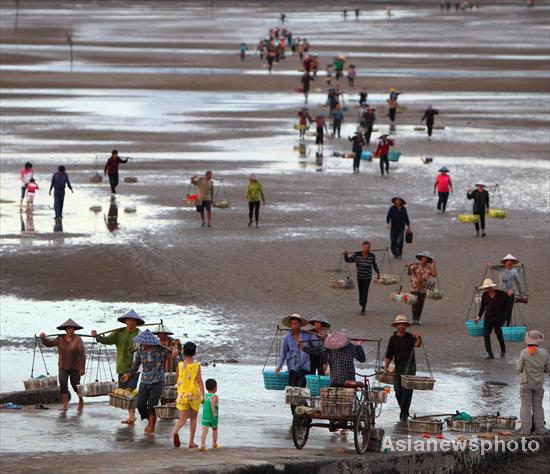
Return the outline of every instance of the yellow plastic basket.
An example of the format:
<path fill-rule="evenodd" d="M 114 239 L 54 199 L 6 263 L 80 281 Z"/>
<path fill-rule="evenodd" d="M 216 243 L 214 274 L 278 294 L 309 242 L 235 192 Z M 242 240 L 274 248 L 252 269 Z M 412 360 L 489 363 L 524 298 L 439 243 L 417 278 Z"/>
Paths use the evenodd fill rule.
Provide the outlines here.
<path fill-rule="evenodd" d="M 458 215 L 458 221 L 462 223 L 474 223 L 479 222 L 479 215 L 469 215 L 461 214 L 463 215 Z"/>
<path fill-rule="evenodd" d="M 489 217 L 497 219 L 504 219 L 507 217 L 507 213 L 505 210 L 497 209 L 490 209 L 488 213 Z"/>

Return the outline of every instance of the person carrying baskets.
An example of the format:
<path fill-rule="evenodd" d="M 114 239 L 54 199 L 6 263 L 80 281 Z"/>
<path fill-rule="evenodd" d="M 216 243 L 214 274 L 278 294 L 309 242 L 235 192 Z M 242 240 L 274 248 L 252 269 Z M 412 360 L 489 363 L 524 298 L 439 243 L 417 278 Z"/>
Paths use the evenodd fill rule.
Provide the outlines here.
<path fill-rule="evenodd" d="M 488 354 L 487 359 L 494 359 L 490 337 L 493 329 L 501 346 L 501 357 L 505 357 L 506 348 L 502 330 L 502 326 L 506 318 L 506 311 L 508 295 L 503 291 L 495 289 L 497 285 L 489 278 L 485 278 L 478 290 L 484 290 L 478 314 L 474 321 L 477 324 L 483 316 L 484 318 L 484 341 L 486 350 Z"/>
<path fill-rule="evenodd" d="M 520 262 L 513 255 L 508 254 L 500 261 L 500 265 L 493 265 L 489 262 L 487 266 L 491 269 L 497 270 L 500 278 L 500 290 L 506 292 L 508 296 L 506 310 L 506 326 L 510 326 L 511 324 L 513 309 L 515 298 L 514 283 L 517 288 L 519 295 L 521 295 L 523 291 L 518 272 L 518 271 L 512 267 Z"/>
<path fill-rule="evenodd" d="M 487 185 L 480 179 L 476 184 L 476 190 L 468 190 L 467 194 L 467 198 L 473 200 L 473 214 L 479 216 L 479 221 L 474 223 L 476 233 L 476 237 L 480 235 L 479 231 L 481 227 L 481 237 L 486 237 L 485 228 L 485 217 L 489 212 L 489 194 L 486 189 Z"/>
<path fill-rule="evenodd" d="M 363 241 L 361 252 L 354 252 L 351 256 L 349 251 L 344 251 L 343 253 L 345 262 L 350 263 L 356 263 L 357 279 L 359 298 L 359 303 L 361 307 L 361 315 L 365 315 L 368 298 L 368 294 L 371 281 L 372 280 L 373 270 L 376 272 L 378 280 L 380 277 L 380 272 L 376 261 L 376 257 L 374 253 L 370 252 L 371 245 L 369 241 Z"/>
<path fill-rule="evenodd" d="M 433 257 L 430 252 L 425 251 L 416 255 L 416 259 L 421 261 L 407 265 L 407 272 L 409 276 L 411 293 L 416 296 L 416 301 L 412 306 L 412 325 L 421 325 L 420 321 L 426 297 L 427 287 L 430 277 L 437 277 L 437 270 L 434 258 Z"/>
<path fill-rule="evenodd" d="M 394 389 L 397 401 L 400 408 L 400 420 L 405 422 L 409 417 L 409 410 L 413 394 L 413 390 L 402 387 L 401 380 L 401 375 L 416 375 L 416 365 L 414 349 L 422 346 L 421 334 L 418 331 L 412 334 L 406 331 L 411 324 L 405 315 L 397 315 L 394 322 L 390 325 L 396 329 L 396 330 L 389 340 L 384 359 L 384 373 L 389 374 L 389 364 L 393 361 L 395 366 L 394 379 Z"/>
<path fill-rule="evenodd" d="M 61 410 L 65 411 L 68 410 L 69 393 L 68 386 L 69 377 L 73 389 L 78 395 L 78 387 L 81 377 L 85 374 L 86 358 L 84 345 L 81 336 L 75 335 L 75 331 L 83 328 L 71 319 L 69 319 L 56 328 L 59 330 L 64 330 L 67 334 L 58 336 L 53 339 L 48 339 L 43 331 L 40 335 L 40 342 L 47 347 L 58 347 L 59 360 L 58 364 L 59 370 L 58 374 L 60 387 L 60 395 L 63 405 Z M 79 397 L 78 410 L 81 411 L 84 405 L 83 397 Z"/>

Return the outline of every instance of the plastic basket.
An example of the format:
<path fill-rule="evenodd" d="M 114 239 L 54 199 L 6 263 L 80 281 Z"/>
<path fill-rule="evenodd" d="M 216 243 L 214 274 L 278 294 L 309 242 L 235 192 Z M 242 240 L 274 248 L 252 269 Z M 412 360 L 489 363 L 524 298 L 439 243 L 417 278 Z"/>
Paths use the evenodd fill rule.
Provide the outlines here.
<path fill-rule="evenodd" d="M 371 152 L 367 150 L 363 150 L 361 154 L 361 160 L 372 161 L 373 157 Z"/>
<path fill-rule="evenodd" d="M 495 209 L 490 209 L 488 213 L 488 216 L 491 218 L 500 219 L 504 219 L 507 217 L 507 213 L 505 210 Z"/>
<path fill-rule="evenodd" d="M 483 336 L 484 332 L 484 325 L 482 321 L 478 322 L 477 324 L 472 320 L 467 320 L 465 323 L 468 334 L 473 337 L 479 337 Z"/>
<path fill-rule="evenodd" d="M 270 371 L 263 371 L 264 386 L 266 390 L 284 390 L 288 384 L 288 372 L 282 371 L 278 373 Z"/>
<path fill-rule="evenodd" d="M 330 376 L 312 375 L 306 375 L 306 386 L 310 389 L 311 395 L 316 396 L 320 396 L 320 388 L 330 387 Z"/>
<path fill-rule="evenodd" d="M 389 298 L 393 300 L 393 301 L 400 302 L 406 304 L 411 304 L 409 305 L 415 304 L 417 300 L 417 296 L 413 294 L 409 293 L 404 293 L 392 292 Z"/>
<path fill-rule="evenodd" d="M 522 342 L 524 341 L 527 328 L 524 326 L 502 326 L 502 331 L 505 342 Z"/>
<path fill-rule="evenodd" d="M 462 214 L 458 215 L 458 221 L 462 223 L 475 223 L 479 222 L 479 215 L 473 215 Z"/>
<path fill-rule="evenodd" d="M 398 162 L 401 155 L 401 152 L 393 150 L 389 152 L 388 157 L 388 161 L 391 162 Z"/>

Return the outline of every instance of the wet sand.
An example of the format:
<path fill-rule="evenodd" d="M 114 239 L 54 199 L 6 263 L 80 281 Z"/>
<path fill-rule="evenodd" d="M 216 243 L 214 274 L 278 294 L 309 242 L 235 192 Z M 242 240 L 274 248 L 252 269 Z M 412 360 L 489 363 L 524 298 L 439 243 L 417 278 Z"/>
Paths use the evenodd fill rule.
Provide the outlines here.
<path fill-rule="evenodd" d="M 548 332 L 549 281 L 548 276 L 549 120 L 548 39 L 541 33 L 548 2 L 530 12 L 521 6 L 487 7 L 475 12 L 441 14 L 438 7 L 395 6 L 393 19 L 387 21 L 380 6 L 358 23 L 338 20 L 333 32 L 324 29 L 337 14 L 328 9 L 317 12 L 313 22 L 297 4 L 288 26 L 296 34 L 310 38 L 313 50 L 349 52 L 349 59 L 368 72 L 357 84 L 367 83 L 373 102 L 381 113 L 389 86 L 405 91 L 399 100 L 406 109 L 398 117 L 395 139 L 404 156 L 384 179 L 379 177 L 378 162 L 363 163 L 361 175 L 351 175 L 351 161 L 331 157 L 332 151 L 350 151 L 348 140 L 327 140 L 323 164 L 315 164 L 313 139 L 308 136 L 309 157 L 299 158 L 297 133 L 291 128 L 303 96 L 292 92 L 298 81 L 298 60 L 290 57 L 276 67 L 271 77 L 253 55 L 241 63 L 236 53 L 243 21 L 250 16 L 258 19 L 245 35 L 250 47 L 277 21 L 267 7 L 221 6 L 213 24 L 207 7 L 190 4 L 184 11 L 168 2 L 145 24 L 150 4 L 144 3 L 122 18 L 115 5 L 91 12 L 52 7 L 38 13 L 23 9 L 17 33 L 2 36 L 2 44 L 18 46 L 1 49 L 1 203 L 0 210 L 2 264 L 0 270 L 2 295 L 12 295 L 32 311 L 32 299 L 59 302 L 58 315 L 38 314 L 25 323 L 26 334 L 52 329 L 72 308 L 72 301 L 159 303 L 194 306 L 225 322 L 232 344 L 204 343 L 216 357 L 263 363 L 276 326 L 284 315 L 297 311 L 306 317 L 322 314 L 352 335 L 387 340 L 395 313 L 410 314 L 410 307 L 389 301 L 390 287 L 371 287 L 367 315 L 360 317 L 355 292 L 327 288 L 342 249 L 354 250 L 366 238 L 378 249 L 390 244 L 384 218 L 394 194 L 406 198 L 415 236 L 402 261 L 391 260 L 395 274 L 422 249 L 435 254 L 445 299 L 426 302 L 421 328 L 433 368 L 472 377 L 472 385 L 493 379 L 516 385 L 515 361 L 522 344 L 509 344 L 506 358 L 485 362 L 482 339 L 467 336 L 464 326 L 474 286 L 479 283 L 486 263 L 511 252 L 527 266 L 530 304 L 519 306 L 528 326 Z M 225 193 L 233 208 L 214 211 L 214 228 L 202 229 L 195 211 L 181 206 L 181 197 L 187 193 L 189 177 L 209 169 L 224 180 Z M 137 158 L 121 168 L 121 176 L 138 176 L 139 183 L 119 185 L 119 230 L 109 233 L 103 220 L 111 204 L 107 184 L 91 185 L 87 179 L 102 167 L 105 153 L 114 147 Z M 488 219 L 486 239 L 474 238 L 473 225 L 459 224 L 455 217 L 472 209 L 465 192 L 478 179 L 500 184 L 501 199 L 492 193 L 493 206 L 508 209 L 506 220 Z M 25 159 L 34 161 L 42 188 L 35 202 L 34 233 L 20 231 L 17 172 Z M 61 161 L 67 164 L 76 193 L 66 195 L 64 234 L 53 233 L 53 205 L 46 192 L 49 175 Z M 267 200 L 259 229 L 248 228 L 244 192 L 248 173 L 257 172 L 264 186 Z M 438 166 L 449 166 L 456 187 L 446 215 L 436 215 L 432 186 Z M 425 133 L 414 131 L 428 102 L 442 110 L 437 123 L 446 126 L 428 143 Z M 75 36 L 75 70 L 69 74 L 66 48 L 63 35 L 70 28 Z M 313 113 L 323 108 L 325 83 L 319 77 L 309 101 Z M 3 321 L 1 340 L 17 346 L 21 334 Z M 392 58 L 392 53 L 435 53 L 458 58 Z M 356 108 L 347 113 L 343 138 L 354 132 Z M 512 39 L 503 25 L 518 21 L 524 25 Z M 353 53 L 385 51 L 389 57 L 353 57 Z M 107 315 L 103 313 L 98 330 L 112 327 Z M 131 66 L 132 73 L 110 73 L 105 70 Z M 379 132 L 388 131 L 388 120 L 380 114 Z M 149 310 L 145 318 L 157 320 L 163 311 Z M 14 20 L 7 9 L 1 20 L 3 27 Z M 136 216 L 122 212 L 127 205 L 137 205 Z M 434 165 L 422 165 L 420 157 L 434 156 Z M 103 206 L 98 216 L 88 210 L 94 203 Z M 512 412 L 519 407 L 519 396 L 511 400 Z M 184 52 L 195 47 L 219 52 Z M 29 358 L 26 342 L 20 349 Z M 169 68 L 188 68 L 171 74 Z M 79 51 L 79 43 L 91 49 Z"/>

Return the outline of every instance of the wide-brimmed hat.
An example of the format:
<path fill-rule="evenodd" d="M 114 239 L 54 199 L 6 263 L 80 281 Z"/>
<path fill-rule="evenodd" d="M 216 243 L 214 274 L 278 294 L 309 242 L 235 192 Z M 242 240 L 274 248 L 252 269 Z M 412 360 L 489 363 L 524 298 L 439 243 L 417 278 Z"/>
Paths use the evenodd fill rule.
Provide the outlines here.
<path fill-rule="evenodd" d="M 309 323 L 308 322 L 307 320 L 297 313 L 293 313 L 282 320 L 282 325 L 287 326 L 285 327 L 290 327 L 290 322 L 293 318 L 301 322 L 300 323 L 301 327 L 305 326 Z"/>
<path fill-rule="evenodd" d="M 155 327 L 155 329 L 151 332 L 156 335 L 158 334 L 162 334 L 173 335 L 174 333 L 163 323 L 160 324 Z"/>
<path fill-rule="evenodd" d="M 446 166 L 442 166 L 438 171 L 444 173 L 448 173 L 449 171 L 449 170 Z"/>
<path fill-rule="evenodd" d="M 380 135 L 378 139 L 380 140 L 384 138 L 390 136 L 387 134 L 382 134 L 384 135 Z"/>
<path fill-rule="evenodd" d="M 393 327 L 394 327 L 398 324 L 405 324 L 408 326 L 412 325 L 411 324 L 405 315 L 397 315 L 394 322 L 390 325 Z"/>
<path fill-rule="evenodd" d="M 511 254 L 507 254 L 507 255 L 499 261 L 502 263 L 503 263 L 508 260 L 509 260 L 515 263 L 519 263 L 519 260 L 516 258 Z"/>
<path fill-rule="evenodd" d="M 138 324 L 137 325 L 139 326 L 145 324 L 145 323 L 144 319 L 139 316 L 134 310 L 130 310 L 125 314 L 116 319 L 120 322 L 123 323 L 128 319 L 132 319 L 136 320 Z"/>
<path fill-rule="evenodd" d="M 481 187 L 487 187 L 487 184 L 482 180 L 478 180 L 475 185 L 476 187 L 480 186 Z"/>
<path fill-rule="evenodd" d="M 485 290 L 489 288 L 495 288 L 497 285 L 489 278 L 484 279 L 484 280 L 482 285 L 477 288 L 480 290 Z"/>
<path fill-rule="evenodd" d="M 81 326 L 73 320 L 69 318 L 68 320 L 67 320 L 62 324 L 57 327 L 58 330 L 64 330 L 69 327 L 73 327 L 75 330 L 79 330 L 84 328 Z"/>
<path fill-rule="evenodd" d="M 134 343 L 142 345 L 148 345 L 153 346 L 160 345 L 160 341 L 158 337 L 153 334 L 149 329 L 146 329 L 133 339 Z"/>
<path fill-rule="evenodd" d="M 416 256 L 415 255 L 416 259 L 421 260 L 421 257 L 427 257 L 431 263 L 432 260 L 433 262 L 433 256 L 430 252 L 426 251 L 425 251 L 418 253 Z"/>
<path fill-rule="evenodd" d="M 330 335 L 325 339 L 324 344 L 328 349 L 335 350 L 341 349 L 347 346 L 350 341 L 348 336 L 344 332 L 336 331 Z"/>
<path fill-rule="evenodd" d="M 330 328 L 332 326 L 331 325 L 327 319 L 324 316 L 320 315 L 318 316 L 313 318 L 308 321 L 310 323 L 308 324 L 314 325 L 315 322 L 320 322 L 322 326 L 326 328 Z"/>
<path fill-rule="evenodd" d="M 536 345 L 538 346 L 544 339 L 544 337 L 542 333 L 538 330 L 530 330 L 526 332 L 525 339 L 525 343 L 528 345 Z"/>
<path fill-rule="evenodd" d="M 395 202 L 398 198 L 400 200 L 402 205 L 406 205 L 407 204 L 405 200 L 402 197 L 398 196 L 397 197 L 393 197 L 391 200 L 391 202 L 395 204 Z"/>

